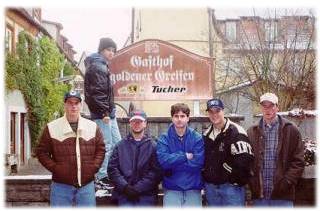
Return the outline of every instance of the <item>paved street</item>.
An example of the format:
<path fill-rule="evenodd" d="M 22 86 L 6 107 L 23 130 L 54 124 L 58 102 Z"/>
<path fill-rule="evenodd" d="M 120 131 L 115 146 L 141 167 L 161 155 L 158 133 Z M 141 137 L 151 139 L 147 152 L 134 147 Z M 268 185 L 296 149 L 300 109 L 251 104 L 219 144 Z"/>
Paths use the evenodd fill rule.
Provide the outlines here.
<path fill-rule="evenodd" d="M 13 174 L 16 175 L 50 175 L 51 173 L 42 166 L 39 162 L 37 158 L 33 157 L 31 158 L 30 158 L 27 165 L 20 167 L 17 174 Z"/>

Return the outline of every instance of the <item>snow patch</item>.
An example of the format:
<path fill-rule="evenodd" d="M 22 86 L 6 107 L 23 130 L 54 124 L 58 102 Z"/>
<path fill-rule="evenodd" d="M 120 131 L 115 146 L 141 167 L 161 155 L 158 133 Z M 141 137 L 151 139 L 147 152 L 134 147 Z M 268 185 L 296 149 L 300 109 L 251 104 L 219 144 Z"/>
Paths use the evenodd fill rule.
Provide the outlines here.
<path fill-rule="evenodd" d="M 31 180 L 29 179 L 36 180 L 46 180 L 50 179 L 50 180 L 52 179 L 52 175 L 18 175 L 14 176 L 7 176 L 3 177 L 7 180 L 7 179 L 14 180 L 27 180 L 25 179 Z"/>

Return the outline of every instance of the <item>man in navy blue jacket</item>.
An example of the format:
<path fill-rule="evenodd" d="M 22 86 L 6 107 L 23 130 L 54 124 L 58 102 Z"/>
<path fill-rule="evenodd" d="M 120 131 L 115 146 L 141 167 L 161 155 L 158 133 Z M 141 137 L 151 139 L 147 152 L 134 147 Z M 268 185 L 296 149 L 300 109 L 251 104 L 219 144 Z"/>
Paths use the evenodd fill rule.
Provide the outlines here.
<path fill-rule="evenodd" d="M 172 125 L 171 123 L 167 133 L 160 136 L 157 145 L 157 152 L 158 160 L 164 172 L 163 184 L 164 194 L 163 205 L 166 206 L 184 207 L 191 206 L 201 206 L 202 204 L 201 190 L 203 186 L 201 175 L 201 171 L 204 161 L 204 145 L 202 137 L 200 134 L 188 126 L 190 110 L 186 104 L 178 103 L 171 106 Z"/>
<path fill-rule="evenodd" d="M 161 170 L 156 157 L 156 142 L 150 137 L 145 134 L 146 122 L 146 114 L 142 111 L 135 111 L 131 114 L 130 123 L 130 134 L 115 146 L 108 165 L 108 171 L 109 177 L 115 186 L 112 194 L 118 201 L 119 206 L 148 206 L 155 205 L 157 201 L 158 186 L 161 179 Z"/>
<path fill-rule="evenodd" d="M 102 132 L 106 149 L 104 162 L 96 175 L 96 187 L 108 188 L 107 168 L 109 159 L 114 146 L 121 140 L 121 136 L 119 130 L 115 113 L 116 113 L 112 83 L 110 79 L 111 73 L 109 67 L 109 62 L 113 57 L 117 49 L 116 43 L 110 38 L 101 38 L 99 43 L 98 52 L 90 55 L 85 60 L 86 71 L 84 81 L 85 101 L 87 104 L 90 111 L 91 119 L 97 123 Z"/>

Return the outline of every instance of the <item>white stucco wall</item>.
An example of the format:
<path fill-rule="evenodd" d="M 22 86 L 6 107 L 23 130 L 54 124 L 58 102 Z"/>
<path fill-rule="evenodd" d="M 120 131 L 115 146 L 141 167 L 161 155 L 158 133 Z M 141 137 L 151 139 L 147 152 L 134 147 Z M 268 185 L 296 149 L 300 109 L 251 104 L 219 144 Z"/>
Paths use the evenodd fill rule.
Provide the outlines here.
<path fill-rule="evenodd" d="M 20 122 L 21 114 L 23 113 L 27 114 L 27 107 L 22 95 L 21 91 L 17 90 L 14 90 L 9 92 L 5 94 L 5 113 L 6 117 L 5 126 L 5 148 L 4 152 L 5 154 L 10 153 L 10 113 L 13 112 L 17 113 L 16 116 L 16 151 L 19 155 L 20 153 Z M 25 131 L 24 130 L 25 150 L 25 163 L 30 158 L 31 154 L 31 143 L 28 124 L 27 125 L 26 117 L 25 119 L 24 125 Z"/>

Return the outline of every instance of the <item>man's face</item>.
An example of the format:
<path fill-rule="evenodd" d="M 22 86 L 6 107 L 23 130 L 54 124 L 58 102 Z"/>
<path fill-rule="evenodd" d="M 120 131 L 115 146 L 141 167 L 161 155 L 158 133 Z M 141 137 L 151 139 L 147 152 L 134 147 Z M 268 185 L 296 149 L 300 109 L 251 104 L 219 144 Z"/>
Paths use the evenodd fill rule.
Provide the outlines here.
<path fill-rule="evenodd" d="M 272 102 L 267 101 L 263 101 L 260 105 L 261 110 L 263 114 L 263 118 L 266 119 L 264 120 L 270 122 L 271 121 L 276 117 L 278 110 L 279 110 L 277 105 L 272 103 Z"/>
<path fill-rule="evenodd" d="M 134 119 L 129 122 L 130 123 L 130 127 L 132 132 L 138 134 L 136 133 L 141 133 L 145 130 L 146 126 L 146 121 L 143 121 L 139 119 Z"/>
<path fill-rule="evenodd" d="M 211 108 L 208 110 L 208 114 L 209 118 L 213 125 L 220 125 L 224 124 L 224 111 L 222 109 L 216 108 Z"/>
<path fill-rule="evenodd" d="M 112 59 L 115 53 L 115 48 L 111 47 L 104 49 L 101 53 L 104 57 L 104 59 L 105 57 L 108 61 Z"/>
<path fill-rule="evenodd" d="M 81 103 L 79 99 L 74 97 L 72 97 L 67 99 L 64 105 L 65 111 L 67 116 L 78 116 L 80 113 Z"/>
<path fill-rule="evenodd" d="M 182 111 L 178 111 L 180 112 L 174 114 L 172 118 L 172 121 L 174 125 L 177 129 L 180 128 L 186 128 L 189 121 L 189 117 L 184 113 Z"/>

